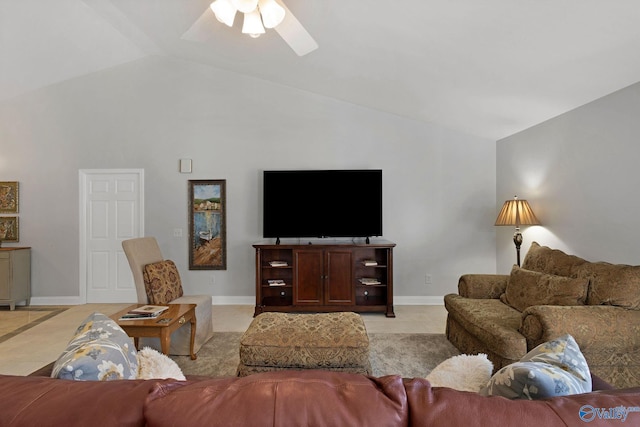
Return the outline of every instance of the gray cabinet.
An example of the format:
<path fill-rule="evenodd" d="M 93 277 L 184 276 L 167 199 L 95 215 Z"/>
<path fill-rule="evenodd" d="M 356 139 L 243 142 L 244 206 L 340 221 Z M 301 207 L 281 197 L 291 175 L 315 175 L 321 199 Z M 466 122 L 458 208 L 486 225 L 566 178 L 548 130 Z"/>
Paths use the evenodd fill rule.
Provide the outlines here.
<path fill-rule="evenodd" d="M 31 291 L 31 281 L 30 248 L 20 247 L 6 247 L 0 249 L 0 305 L 10 305 L 10 310 L 14 310 L 16 302 L 26 301 L 26 305 L 30 305 Z"/>

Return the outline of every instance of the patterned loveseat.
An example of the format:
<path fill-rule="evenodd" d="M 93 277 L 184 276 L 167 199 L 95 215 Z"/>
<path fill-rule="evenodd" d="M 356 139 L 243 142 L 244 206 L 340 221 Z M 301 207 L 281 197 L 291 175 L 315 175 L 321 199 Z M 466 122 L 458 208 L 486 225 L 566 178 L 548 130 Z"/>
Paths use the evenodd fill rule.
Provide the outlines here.
<path fill-rule="evenodd" d="M 495 370 L 519 360 L 530 350 L 539 344 L 568 333 L 572 335 L 582 350 L 592 372 L 617 387 L 640 386 L 640 267 L 588 261 L 533 242 L 520 269 L 515 265 L 510 275 L 469 274 L 460 277 L 457 294 L 445 295 L 445 306 L 448 312 L 446 333 L 449 341 L 462 352 L 467 354 L 486 353 L 494 365 Z"/>

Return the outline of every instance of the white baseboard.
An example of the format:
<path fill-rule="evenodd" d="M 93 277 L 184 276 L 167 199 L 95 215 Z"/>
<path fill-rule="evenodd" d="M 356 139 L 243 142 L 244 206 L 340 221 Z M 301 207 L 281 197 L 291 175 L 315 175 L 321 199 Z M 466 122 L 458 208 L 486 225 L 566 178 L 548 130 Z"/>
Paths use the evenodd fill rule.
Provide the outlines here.
<path fill-rule="evenodd" d="M 213 305 L 255 305 L 256 300 L 255 296 L 212 296 Z"/>
<path fill-rule="evenodd" d="M 444 305 L 444 296 L 394 296 L 394 305 Z"/>
<path fill-rule="evenodd" d="M 33 305 L 79 305 L 84 304 L 87 302 L 79 296 L 66 296 L 62 297 L 54 296 L 48 297 L 31 297 L 30 304 Z M 22 302 L 16 305 L 24 305 L 24 302 Z"/>
<path fill-rule="evenodd" d="M 394 296 L 394 305 L 444 305 L 443 296 Z M 31 305 L 78 305 L 86 303 L 78 296 L 69 296 L 65 297 L 31 297 Z M 255 305 L 255 296 L 213 296 L 213 305 Z M 22 302 L 16 305 L 24 305 L 24 302 Z"/>

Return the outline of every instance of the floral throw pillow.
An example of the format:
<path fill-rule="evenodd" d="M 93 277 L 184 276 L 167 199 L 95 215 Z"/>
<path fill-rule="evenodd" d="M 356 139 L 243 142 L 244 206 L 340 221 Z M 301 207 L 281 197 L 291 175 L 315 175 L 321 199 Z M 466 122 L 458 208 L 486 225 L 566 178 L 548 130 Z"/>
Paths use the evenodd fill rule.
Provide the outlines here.
<path fill-rule="evenodd" d="M 137 352 L 133 341 L 116 322 L 105 315 L 100 313 L 93 313 L 83 321 L 77 329 L 75 334 L 54 365 L 51 376 L 55 378 L 74 380 L 82 380 L 105 381 L 127 379 L 135 379 L 138 374 Z"/>
<path fill-rule="evenodd" d="M 174 262 L 170 260 L 166 260 L 149 264 L 144 267 L 143 277 L 148 300 L 150 304 L 161 305 L 167 304 L 183 295 L 183 291 L 180 276 L 176 266 Z"/>
<path fill-rule="evenodd" d="M 482 395 L 497 395 L 512 399 L 527 399 L 531 400 L 564 395 L 587 393 L 592 391 L 592 385 L 589 367 L 574 338 L 567 334 L 561 337 L 538 346 L 525 355 L 520 361 L 504 367 L 494 374 L 486 386 L 480 391 Z"/>

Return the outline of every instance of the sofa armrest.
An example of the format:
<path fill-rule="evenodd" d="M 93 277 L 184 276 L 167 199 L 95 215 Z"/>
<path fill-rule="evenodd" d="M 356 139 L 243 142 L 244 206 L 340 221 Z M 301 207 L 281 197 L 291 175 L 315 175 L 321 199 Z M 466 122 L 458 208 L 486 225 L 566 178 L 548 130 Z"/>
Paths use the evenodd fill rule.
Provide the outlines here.
<path fill-rule="evenodd" d="M 468 298 L 481 299 L 495 299 L 500 298 L 500 295 L 505 292 L 506 287 L 509 275 L 481 274 L 467 274 L 460 277 L 458 285 L 458 295 Z"/>
<path fill-rule="evenodd" d="M 529 307 L 522 313 L 522 321 L 519 332 L 526 337 L 528 348 L 530 349 L 542 343 L 568 333 L 572 335 L 583 351 L 589 351 L 601 349 L 638 349 L 640 345 L 640 311 L 612 306 L 590 306 L 535 306 Z"/>

